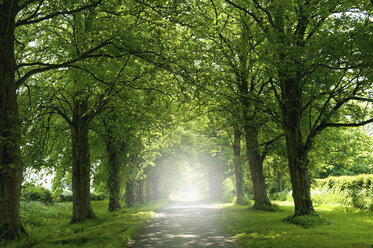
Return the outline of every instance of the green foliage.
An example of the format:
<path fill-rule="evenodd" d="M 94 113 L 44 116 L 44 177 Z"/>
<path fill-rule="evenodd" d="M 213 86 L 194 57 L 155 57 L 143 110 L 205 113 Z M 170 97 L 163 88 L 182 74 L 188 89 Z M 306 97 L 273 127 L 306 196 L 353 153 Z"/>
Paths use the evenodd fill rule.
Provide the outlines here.
<path fill-rule="evenodd" d="M 287 190 L 284 190 L 284 191 L 272 193 L 273 194 L 269 194 L 269 196 L 271 200 L 284 201 L 292 201 L 291 191 Z"/>
<path fill-rule="evenodd" d="M 105 193 L 99 192 L 92 192 L 90 196 L 91 200 L 94 201 L 98 201 L 107 199 L 108 197 Z"/>
<path fill-rule="evenodd" d="M 305 248 L 325 247 L 336 248 L 351 248 L 355 247 L 370 248 L 373 244 L 373 239 L 371 232 L 373 225 L 373 212 L 359 210 L 346 212 L 337 206 L 325 205 L 317 206 L 316 211 L 322 216 L 320 219 L 307 217 L 302 219 L 297 219 L 297 221 L 307 225 L 312 222 L 318 225 L 307 228 L 297 225 L 283 220 L 294 212 L 293 204 L 289 202 L 277 202 L 280 206 L 279 211 L 274 212 L 258 211 L 242 206 L 228 204 L 218 213 L 217 220 L 222 227 L 232 233 L 239 240 L 241 247 L 260 248 L 268 247 L 285 248 L 296 248 L 300 247 Z"/>
<path fill-rule="evenodd" d="M 362 128 L 346 129 L 337 128 L 339 129 L 328 129 L 323 132 L 323 135 L 318 136 L 314 141 L 315 143 L 313 150 L 309 155 L 312 167 L 315 172 L 315 177 L 324 178 L 331 176 L 353 175 L 373 173 L 373 157 L 372 153 L 373 145 L 373 140 L 369 133 Z"/>
<path fill-rule="evenodd" d="M 331 177 L 324 179 L 320 179 L 316 180 L 316 184 L 313 191 L 313 198 L 315 203 L 322 203 L 326 202 L 343 204 L 348 206 L 352 206 L 357 208 L 373 210 L 373 175 L 360 175 L 356 176 Z"/>
<path fill-rule="evenodd" d="M 57 200 L 61 202 L 72 202 L 73 200 L 73 194 L 71 190 L 65 190 L 67 189 L 63 190 L 61 194 L 58 195 Z"/>
<path fill-rule="evenodd" d="M 73 225 L 68 224 L 71 217 L 72 203 L 67 202 L 48 204 L 32 201 L 29 202 L 21 201 L 21 218 L 23 225 L 28 233 L 28 236 L 24 240 L 7 243 L 6 247 L 16 248 L 35 247 L 43 248 L 56 247 L 114 247 L 124 247 L 131 237 L 140 230 L 141 227 L 154 215 L 154 211 L 158 211 L 165 206 L 166 202 L 154 202 L 139 207 L 129 208 L 110 213 L 107 210 L 108 201 L 93 201 L 92 206 L 98 218 Z"/>
<path fill-rule="evenodd" d="M 37 201 L 45 203 L 50 203 L 54 202 L 55 199 L 53 198 L 52 193 L 50 190 L 43 187 L 39 185 L 35 185 L 31 183 L 24 183 L 22 187 L 21 195 L 21 199 L 25 201 Z"/>

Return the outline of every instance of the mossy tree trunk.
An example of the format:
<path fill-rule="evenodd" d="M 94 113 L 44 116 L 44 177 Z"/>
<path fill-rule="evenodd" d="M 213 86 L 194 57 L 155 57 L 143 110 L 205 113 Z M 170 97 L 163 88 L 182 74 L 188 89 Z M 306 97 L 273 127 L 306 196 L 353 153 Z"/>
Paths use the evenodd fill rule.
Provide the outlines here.
<path fill-rule="evenodd" d="M 0 240 L 11 240 L 23 236 L 25 233 L 20 221 L 20 194 L 23 177 L 23 167 L 20 149 L 20 134 L 21 124 L 18 111 L 16 90 L 15 73 L 14 40 L 15 18 L 18 11 L 18 1 L 2 0 L 0 6 Z"/>
<path fill-rule="evenodd" d="M 71 121 L 72 145 L 72 178 L 73 200 L 73 212 L 71 222 L 72 223 L 78 222 L 87 219 L 96 218 L 91 206 L 90 193 L 90 171 L 91 167 L 90 162 L 90 154 L 88 138 L 89 130 L 89 120 L 87 114 L 87 102 L 74 98 L 74 110 L 73 117 Z"/>
<path fill-rule="evenodd" d="M 108 159 L 107 162 L 107 173 L 108 171 L 107 185 L 109 190 L 109 194 L 108 211 L 112 212 L 121 208 L 120 201 L 120 176 L 121 164 L 124 160 L 125 144 L 119 141 L 116 137 L 114 129 L 113 124 L 116 123 L 117 117 L 114 111 L 110 112 L 112 113 L 108 113 L 110 117 L 108 121 L 104 120 L 103 122 L 105 130 L 104 135 L 105 142 Z"/>
<path fill-rule="evenodd" d="M 108 154 L 108 165 L 107 163 L 108 174 L 107 183 L 109 191 L 109 197 L 108 210 L 111 212 L 117 210 L 121 208 L 120 203 L 120 176 L 119 178 L 120 172 L 120 161 L 118 152 L 118 148 L 116 143 L 111 135 L 109 135 L 107 139 L 106 145 L 106 149 Z"/>
<path fill-rule="evenodd" d="M 301 102 L 302 92 L 300 87 L 300 83 L 296 79 L 291 77 L 285 73 L 280 73 L 281 83 L 282 104 L 281 107 L 283 123 L 286 139 L 287 152 L 289 168 L 293 192 L 292 195 L 294 200 L 295 208 L 294 216 L 307 215 L 316 215 L 316 211 L 314 210 L 311 198 L 310 187 L 311 187 L 308 166 L 307 152 L 304 147 L 301 130 L 301 117 L 302 119 Z"/>
<path fill-rule="evenodd" d="M 134 206 L 135 200 L 135 189 L 134 180 L 132 179 L 128 179 L 126 183 L 125 200 L 126 207 L 130 207 Z"/>

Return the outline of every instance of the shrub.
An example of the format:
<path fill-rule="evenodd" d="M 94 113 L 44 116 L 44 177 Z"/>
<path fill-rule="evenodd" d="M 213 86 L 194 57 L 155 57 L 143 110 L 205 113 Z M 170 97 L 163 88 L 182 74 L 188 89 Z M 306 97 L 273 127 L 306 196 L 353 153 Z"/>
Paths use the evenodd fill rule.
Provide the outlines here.
<path fill-rule="evenodd" d="M 39 185 L 35 186 L 34 184 L 30 183 L 24 183 L 22 187 L 21 195 L 21 199 L 25 201 L 38 201 L 49 204 L 50 203 L 54 202 L 54 199 L 50 190 L 43 187 Z"/>
<path fill-rule="evenodd" d="M 337 203 L 355 207 L 355 208 L 368 209 L 373 209 L 373 175 L 359 175 L 357 176 L 351 176 L 331 177 L 324 179 L 320 179 L 316 180 L 316 184 L 312 193 L 313 201 L 316 203 L 323 203 L 327 202 L 332 203 Z"/>
<path fill-rule="evenodd" d="M 72 191 L 68 190 L 63 190 L 63 191 L 57 198 L 58 201 L 63 202 L 72 202 L 73 200 L 73 196 Z"/>
<path fill-rule="evenodd" d="M 270 200 L 285 201 L 292 201 L 292 198 L 291 191 L 285 190 L 281 192 L 277 192 L 270 194 L 269 193 Z"/>
<path fill-rule="evenodd" d="M 91 192 L 90 198 L 91 196 L 91 200 L 104 200 L 108 198 L 109 197 L 105 196 L 107 195 L 101 192 L 93 192 L 92 194 Z"/>

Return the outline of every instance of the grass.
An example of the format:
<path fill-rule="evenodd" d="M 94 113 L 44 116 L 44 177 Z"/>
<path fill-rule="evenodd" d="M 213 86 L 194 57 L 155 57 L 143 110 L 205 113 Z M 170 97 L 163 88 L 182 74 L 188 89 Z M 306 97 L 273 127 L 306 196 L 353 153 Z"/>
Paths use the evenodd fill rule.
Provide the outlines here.
<path fill-rule="evenodd" d="M 256 211 L 246 206 L 226 204 L 217 217 L 217 221 L 222 227 L 236 236 L 242 247 L 279 248 L 284 247 L 288 248 L 295 247 L 299 248 L 314 247 L 326 247 L 330 248 L 334 247 L 343 248 L 355 247 L 364 248 L 373 248 L 373 211 L 360 210 L 340 205 L 322 205 L 316 206 L 316 210 L 324 220 L 320 225 L 308 228 L 304 228 L 283 220 L 293 214 L 294 208 L 291 202 L 276 202 L 279 206 L 279 210 L 275 212 L 261 211 Z"/>
<path fill-rule="evenodd" d="M 144 225 L 155 213 L 154 211 L 158 211 L 165 206 L 166 201 L 155 202 L 141 206 L 129 208 L 125 208 L 118 211 L 109 213 L 107 210 L 107 200 L 102 201 L 93 201 L 92 206 L 98 219 L 84 221 L 73 225 L 69 224 L 72 212 L 72 203 L 56 203 L 51 205 L 47 205 L 37 202 L 22 202 L 21 207 L 21 220 L 29 236 L 20 241 L 8 243 L 5 247 L 14 248 L 27 247 L 44 248 L 51 247 L 55 248 L 94 247 L 123 247 Z"/>

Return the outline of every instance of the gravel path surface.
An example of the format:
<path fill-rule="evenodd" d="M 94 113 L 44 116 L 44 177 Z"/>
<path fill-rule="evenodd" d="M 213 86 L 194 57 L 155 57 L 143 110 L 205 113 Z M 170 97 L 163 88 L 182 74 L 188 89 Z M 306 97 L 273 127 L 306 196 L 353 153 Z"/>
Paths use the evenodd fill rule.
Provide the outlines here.
<path fill-rule="evenodd" d="M 150 247 L 155 248 L 162 247 L 166 248 L 181 247 L 191 247 L 195 248 L 202 247 L 210 247 L 239 248 L 233 237 L 218 227 L 215 221 L 215 215 L 218 209 L 218 208 L 208 203 L 203 203 L 189 202 L 187 203 L 173 203 L 167 206 L 145 227 L 127 247 L 134 248 L 145 248 Z"/>

